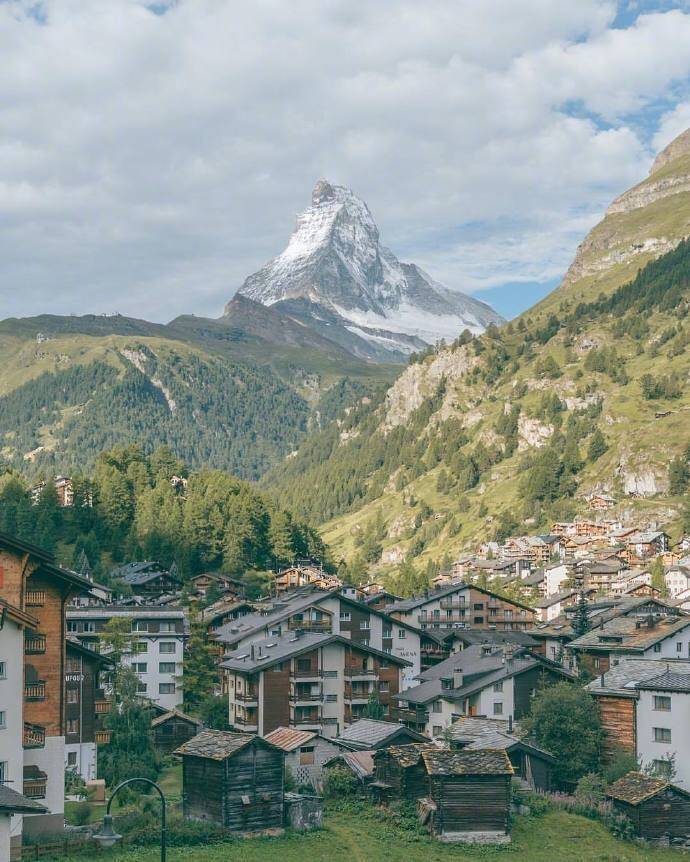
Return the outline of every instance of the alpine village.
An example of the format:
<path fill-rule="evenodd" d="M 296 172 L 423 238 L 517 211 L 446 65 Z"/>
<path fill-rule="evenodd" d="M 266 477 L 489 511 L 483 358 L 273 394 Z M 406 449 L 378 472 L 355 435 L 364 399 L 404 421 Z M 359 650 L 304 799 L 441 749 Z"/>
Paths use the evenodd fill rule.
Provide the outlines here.
<path fill-rule="evenodd" d="M 368 205 L 347 187 L 319 179 L 285 251 L 247 279 L 217 320 L 188 315 L 163 324 L 117 315 L 13 317 L 0 322 L 0 862 L 34 859 L 190 860 L 499 859 L 507 849 L 519 859 L 667 860 L 690 850 L 690 129 L 659 152 L 647 177 L 618 197 L 582 242 L 563 280 L 549 295 L 508 322 L 485 303 L 443 287 L 384 247 Z M 424 328 L 406 329 L 402 307 L 417 309 Z M 365 299 L 376 294 L 381 301 L 364 314 Z"/>

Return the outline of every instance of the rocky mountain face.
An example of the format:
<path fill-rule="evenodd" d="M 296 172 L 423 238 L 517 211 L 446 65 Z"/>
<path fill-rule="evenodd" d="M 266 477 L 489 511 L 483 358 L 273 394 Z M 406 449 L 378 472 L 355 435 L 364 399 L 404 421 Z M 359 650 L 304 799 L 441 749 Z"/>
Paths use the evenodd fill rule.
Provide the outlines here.
<path fill-rule="evenodd" d="M 466 295 L 447 289 L 414 264 L 402 263 L 380 241 L 378 228 L 366 204 L 349 189 L 320 180 L 313 189 L 311 206 L 298 216 L 296 227 L 284 251 L 247 279 L 239 290 L 239 294 L 261 304 L 275 308 L 305 323 L 326 337 L 341 344 L 356 355 L 377 360 L 407 355 L 442 339 L 453 341 L 464 328 L 479 334 L 491 323 L 502 323 L 502 318 L 486 304 Z"/>
<path fill-rule="evenodd" d="M 690 130 L 670 144 L 656 159 L 649 177 L 614 201 L 603 218 L 582 243 L 560 288 L 508 326 L 443 347 L 407 366 L 385 393 L 343 413 L 332 425 L 300 446 L 296 454 L 269 474 L 266 481 L 288 506 L 323 522 L 322 533 L 337 557 L 377 565 L 383 570 L 408 558 L 420 566 L 472 550 L 483 540 L 501 535 L 547 531 L 553 521 L 588 514 L 587 496 L 594 491 L 605 491 L 618 501 L 609 516 L 680 528 L 684 502 L 677 476 L 690 445 Z M 314 490 L 307 497 L 300 491 L 306 486 Z"/>

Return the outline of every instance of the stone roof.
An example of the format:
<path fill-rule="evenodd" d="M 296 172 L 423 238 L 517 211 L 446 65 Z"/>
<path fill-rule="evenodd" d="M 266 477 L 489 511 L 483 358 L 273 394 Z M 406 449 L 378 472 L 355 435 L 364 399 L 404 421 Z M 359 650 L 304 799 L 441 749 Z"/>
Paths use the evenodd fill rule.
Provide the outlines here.
<path fill-rule="evenodd" d="M 690 673 L 684 673 L 668 669 L 658 676 L 646 679 L 646 680 L 637 684 L 637 688 L 641 690 L 660 690 L 685 693 L 690 693 Z"/>
<path fill-rule="evenodd" d="M 257 740 L 270 747 L 275 747 L 254 734 L 249 734 L 225 731 L 211 730 L 204 730 L 175 750 L 174 754 L 184 756 L 197 756 L 219 761 L 227 759 Z"/>
<path fill-rule="evenodd" d="M 422 754 L 429 775 L 444 776 L 501 775 L 512 775 L 514 771 L 505 750 L 495 750 L 491 749 L 451 751 L 436 748 L 432 750 L 425 750 Z"/>
<path fill-rule="evenodd" d="M 642 773 L 633 771 L 626 774 L 607 788 L 607 795 L 611 798 L 625 802 L 632 805 L 637 805 L 651 798 L 672 785 L 664 778 L 649 776 Z"/>
<path fill-rule="evenodd" d="M 594 695 L 611 693 L 624 694 L 634 697 L 641 686 L 651 679 L 657 679 L 664 674 L 671 667 L 674 674 L 683 675 L 690 675 L 690 660 L 670 660 L 635 658 L 623 658 L 618 664 L 613 666 L 602 675 L 598 676 L 587 685 L 587 689 Z"/>
<path fill-rule="evenodd" d="M 359 750 L 355 751 L 345 751 L 331 758 L 324 763 L 325 767 L 341 764 L 350 769 L 353 773 L 360 781 L 364 781 L 372 777 L 374 772 L 374 762 L 373 758 L 376 752 L 373 750 Z"/>
<path fill-rule="evenodd" d="M 406 745 L 392 746 L 379 750 L 374 753 L 374 760 L 378 757 L 388 756 L 402 767 L 405 768 L 417 765 L 424 750 L 438 750 L 438 746 L 432 743 L 428 742 L 426 743 L 414 743 Z"/>
<path fill-rule="evenodd" d="M 340 736 L 336 738 L 336 742 L 341 742 L 349 746 L 365 749 L 381 748 L 382 744 L 392 739 L 399 734 L 407 736 L 422 742 L 428 742 L 426 737 L 398 723 L 371 719 L 359 719 L 343 730 Z"/>
<path fill-rule="evenodd" d="M 279 727 L 264 736 L 265 740 L 287 752 L 290 752 L 299 747 L 307 744 L 320 735 L 315 731 L 300 730 L 292 727 Z"/>
<path fill-rule="evenodd" d="M 33 800 L 27 798 L 5 785 L 0 784 L 0 811 L 7 813 L 23 813 L 32 814 L 43 813 L 48 810 L 45 806 Z"/>
<path fill-rule="evenodd" d="M 681 616 L 671 615 L 655 620 L 651 626 L 638 618 L 622 615 L 606 621 L 601 626 L 590 631 L 571 642 L 570 647 L 574 649 L 601 649 L 643 652 L 656 643 L 675 634 L 690 625 L 690 616 L 685 614 Z"/>
<path fill-rule="evenodd" d="M 203 723 L 198 719 L 188 715 L 181 711 L 176 709 L 172 709 L 163 713 L 152 719 L 151 724 L 152 727 L 157 727 L 172 718 L 178 718 L 194 724 L 198 727 L 201 727 Z"/>

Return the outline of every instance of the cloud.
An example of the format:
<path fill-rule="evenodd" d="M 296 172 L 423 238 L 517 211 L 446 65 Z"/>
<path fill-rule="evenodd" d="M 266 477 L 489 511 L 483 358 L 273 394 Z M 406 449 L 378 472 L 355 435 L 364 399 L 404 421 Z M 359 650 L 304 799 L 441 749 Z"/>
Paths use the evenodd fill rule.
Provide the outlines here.
<path fill-rule="evenodd" d="M 522 281 L 547 280 L 564 271 L 580 238 L 614 196 L 645 174 L 652 155 L 647 127 L 663 114 L 653 145 L 687 121 L 690 17 L 678 7 L 647 14 L 638 9 L 624 26 L 617 23 L 618 6 L 608 0 L 520 0 L 383 0 L 369 4 L 340 0 L 179 0 L 174 2 L 30 0 L 0 3 L 0 195 L 1 315 L 115 310 L 163 321 L 183 312 L 215 315 L 247 275 L 280 250 L 319 176 L 349 185 L 369 202 L 385 240 L 402 259 L 416 260 L 450 287 L 473 290 Z"/>

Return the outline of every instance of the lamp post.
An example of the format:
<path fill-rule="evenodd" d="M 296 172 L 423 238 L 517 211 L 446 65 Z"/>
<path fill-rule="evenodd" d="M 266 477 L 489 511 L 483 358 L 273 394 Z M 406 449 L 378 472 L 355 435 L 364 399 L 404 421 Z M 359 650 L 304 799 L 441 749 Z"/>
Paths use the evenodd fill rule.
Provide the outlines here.
<path fill-rule="evenodd" d="M 111 805 L 119 790 L 128 785 L 135 782 L 145 783 L 153 787 L 160 796 L 162 808 L 161 827 L 161 862 L 166 862 L 166 799 L 159 785 L 147 778 L 131 778 L 122 782 L 115 787 L 108 801 L 101 831 L 92 836 L 103 848 L 111 848 L 123 837 L 113 830 L 113 819 L 110 813 Z"/>

